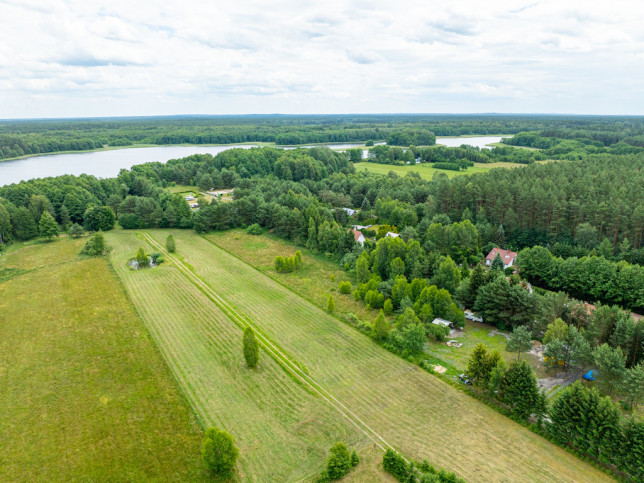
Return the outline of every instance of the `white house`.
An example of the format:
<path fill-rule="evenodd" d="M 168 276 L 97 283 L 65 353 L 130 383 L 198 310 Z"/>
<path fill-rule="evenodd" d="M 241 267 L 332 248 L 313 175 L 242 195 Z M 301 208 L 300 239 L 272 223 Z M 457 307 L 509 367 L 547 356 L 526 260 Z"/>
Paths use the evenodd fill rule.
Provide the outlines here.
<path fill-rule="evenodd" d="M 191 195 L 187 196 L 185 198 L 186 201 L 190 201 L 195 200 L 195 197 Z"/>
<path fill-rule="evenodd" d="M 387 232 L 385 236 L 385 237 L 396 238 L 400 236 L 398 233 L 391 232 Z"/>
<path fill-rule="evenodd" d="M 355 242 L 363 246 L 366 239 L 366 237 L 360 231 L 355 229 L 350 229 L 352 230 L 347 230 L 353 233 Z"/>
<path fill-rule="evenodd" d="M 511 267 L 514 263 L 517 255 L 517 253 L 509 250 L 505 250 L 495 247 L 491 251 L 486 257 L 486 266 L 490 266 L 498 253 L 500 256 L 505 268 Z"/>
<path fill-rule="evenodd" d="M 343 207 L 342 210 L 344 210 L 348 216 L 352 216 L 356 214 L 357 211 L 349 208 Z"/>

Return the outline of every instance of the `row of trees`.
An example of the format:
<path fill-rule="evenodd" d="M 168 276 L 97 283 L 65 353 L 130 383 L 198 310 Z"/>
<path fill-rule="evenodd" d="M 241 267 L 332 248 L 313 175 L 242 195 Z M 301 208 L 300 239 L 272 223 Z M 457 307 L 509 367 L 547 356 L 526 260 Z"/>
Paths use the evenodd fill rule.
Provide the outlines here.
<path fill-rule="evenodd" d="M 553 256 L 549 249 L 539 246 L 531 248 L 525 248 L 519 254 L 517 262 L 523 276 L 537 285 L 555 290 L 564 290 L 573 296 L 588 300 L 598 300 L 604 303 L 617 304 L 635 310 L 644 310 L 644 267 L 630 264 L 625 261 L 616 262 L 608 260 L 602 256 L 585 256 L 581 258 L 573 257 L 565 259 Z"/>

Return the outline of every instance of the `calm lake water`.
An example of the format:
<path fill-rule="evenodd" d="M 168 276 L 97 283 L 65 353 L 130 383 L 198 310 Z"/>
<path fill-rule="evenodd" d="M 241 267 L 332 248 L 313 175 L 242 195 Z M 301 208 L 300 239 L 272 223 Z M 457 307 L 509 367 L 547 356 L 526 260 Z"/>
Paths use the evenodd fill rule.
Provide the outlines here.
<path fill-rule="evenodd" d="M 39 178 L 69 174 L 75 175 L 88 174 L 101 178 L 116 177 L 122 168 L 129 169 L 134 165 L 156 161 L 164 163 L 171 159 L 181 158 L 195 154 L 217 154 L 223 151 L 234 148 L 250 148 L 255 146 L 249 145 L 227 145 L 225 146 L 168 146 L 120 149 L 105 151 L 78 153 L 58 154 L 31 157 L 9 161 L 0 161 L 0 186 L 34 178 Z"/>
<path fill-rule="evenodd" d="M 476 137 L 437 137 L 436 143 L 450 147 L 458 147 L 464 144 L 481 148 L 492 149 L 492 147 L 485 145 L 500 142 L 502 138 L 501 136 L 478 136 Z M 513 136 L 504 136 L 508 138 Z"/>
<path fill-rule="evenodd" d="M 156 161 L 164 163 L 171 159 L 181 158 L 194 154 L 210 154 L 215 155 L 223 151 L 234 148 L 250 148 L 254 145 L 226 145 L 224 146 L 167 146 L 119 149 L 106 151 L 79 153 L 57 154 L 30 157 L 11 161 L 0 161 L 0 186 L 34 178 L 52 177 L 67 174 L 77 175 L 87 174 L 102 178 L 115 177 L 122 168 L 128 169 L 137 164 Z M 483 148 L 487 144 L 501 141 L 501 136 L 482 136 L 463 138 L 437 138 L 437 144 L 441 144 L 454 147 L 466 144 Z M 352 143 L 328 145 L 330 149 L 346 149 L 364 146 L 364 144 Z"/>

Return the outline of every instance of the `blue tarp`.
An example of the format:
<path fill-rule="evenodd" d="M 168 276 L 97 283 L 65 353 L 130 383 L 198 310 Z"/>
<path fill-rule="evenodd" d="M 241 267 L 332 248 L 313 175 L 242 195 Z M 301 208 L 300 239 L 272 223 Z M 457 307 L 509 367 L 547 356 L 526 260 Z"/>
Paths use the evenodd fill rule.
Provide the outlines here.
<path fill-rule="evenodd" d="M 598 375 L 598 371 L 594 370 L 589 370 L 584 376 L 583 374 L 583 378 L 590 381 L 594 381 L 595 379 Z"/>

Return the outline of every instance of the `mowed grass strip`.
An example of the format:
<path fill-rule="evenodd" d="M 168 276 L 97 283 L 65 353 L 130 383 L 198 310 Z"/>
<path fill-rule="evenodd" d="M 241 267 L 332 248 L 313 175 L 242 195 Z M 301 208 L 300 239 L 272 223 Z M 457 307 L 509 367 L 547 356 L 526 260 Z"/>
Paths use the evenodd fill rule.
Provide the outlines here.
<path fill-rule="evenodd" d="M 231 432 L 240 451 L 238 467 L 240 478 L 245 481 L 295 481 L 315 475 L 323 469 L 328 449 L 338 439 L 350 445 L 366 446 L 369 440 L 335 411 L 291 378 L 266 352 L 261 351 L 259 368 L 251 371 L 245 367 L 241 346 L 242 330 L 223 314 L 220 309 L 170 263 L 151 269 L 131 272 L 125 264 L 145 243 L 132 232 L 115 232 L 108 235 L 108 240 L 113 249 L 111 260 L 173 372 L 201 420 L 207 425 L 214 425 Z M 179 247 L 180 254 L 185 252 Z"/>
<path fill-rule="evenodd" d="M 187 404 L 142 322 L 130 304 L 120 284 L 104 258 L 77 259 L 80 241 L 63 239 L 49 243 L 14 248 L 8 260 L 14 268 L 44 266 L 0 285 L 0 481 L 14 482 L 57 481 L 207 481 L 208 475 L 200 460 L 201 432 Z"/>
<path fill-rule="evenodd" d="M 174 230 L 173 234 L 180 252 L 198 275 L 223 297 L 256 323 L 266 335 L 285 349 L 307 368 L 312 377 L 406 455 L 416 459 L 429 458 L 436 464 L 454 471 L 471 481 L 602 481 L 610 479 L 601 472 L 435 377 L 379 347 L 372 341 L 230 254 L 191 232 Z M 163 241 L 169 231 L 151 231 L 158 241 Z"/>

